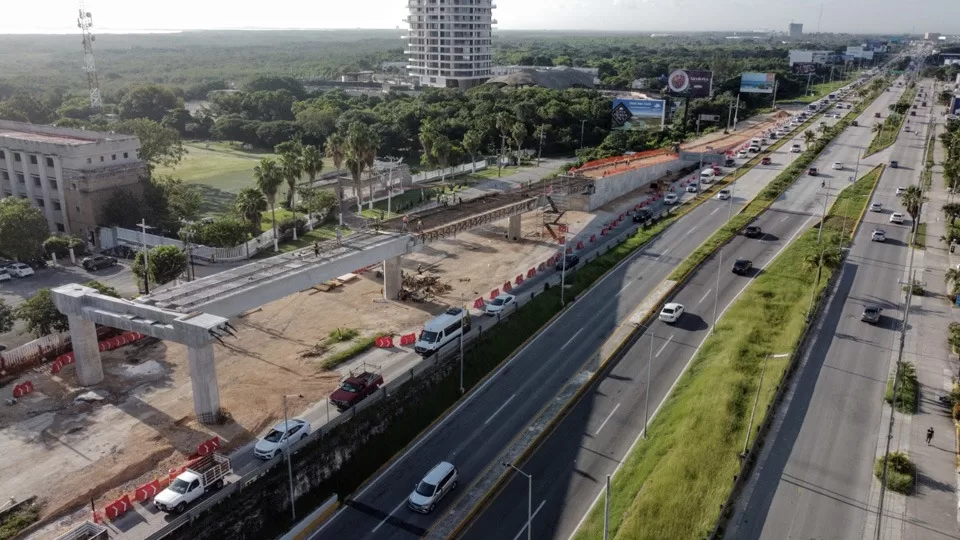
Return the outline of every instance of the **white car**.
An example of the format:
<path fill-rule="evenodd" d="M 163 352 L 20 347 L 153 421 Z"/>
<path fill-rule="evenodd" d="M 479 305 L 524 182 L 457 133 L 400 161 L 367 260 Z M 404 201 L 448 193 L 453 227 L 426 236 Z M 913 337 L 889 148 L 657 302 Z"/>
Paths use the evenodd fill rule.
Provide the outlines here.
<path fill-rule="evenodd" d="M 718 192 L 717 198 L 721 200 L 727 200 L 731 198 L 731 194 L 730 190 L 726 189 L 723 189 Z"/>
<path fill-rule="evenodd" d="M 407 503 L 408 507 L 416 512 L 426 514 L 432 512 L 438 502 L 458 485 L 458 471 L 452 463 L 446 462 L 441 462 L 433 468 L 426 475 L 416 486 L 414 491 L 408 496 Z"/>
<path fill-rule="evenodd" d="M 841 114 L 840 113 L 836 113 L 832 116 L 834 116 L 834 118 L 839 119 L 841 118 Z"/>
<path fill-rule="evenodd" d="M 885 242 L 885 231 L 881 229 L 873 229 L 872 234 L 871 241 Z"/>
<path fill-rule="evenodd" d="M 684 312 L 684 306 L 677 303 L 667 303 L 662 309 L 659 315 L 659 320 L 669 323 L 676 323 Z"/>
<path fill-rule="evenodd" d="M 672 205 L 678 202 L 678 198 L 676 194 L 672 193 L 668 193 L 664 196 L 663 203 L 666 205 Z"/>
<path fill-rule="evenodd" d="M 8 272 L 4 269 L 0 269 L 0 282 L 8 281 L 12 280 L 12 278 Z"/>
<path fill-rule="evenodd" d="M 288 443 L 292 444 L 305 438 L 310 434 L 310 424 L 304 420 L 300 419 L 291 419 L 285 423 L 281 422 L 275 425 L 266 436 L 257 442 L 254 448 L 254 453 L 256 457 L 263 459 L 271 459 L 281 454 Z"/>
<path fill-rule="evenodd" d="M 890 215 L 889 221 L 890 223 L 903 224 L 904 220 L 904 214 L 899 212 L 895 212 Z"/>
<path fill-rule="evenodd" d="M 906 189 L 906 188 L 902 186 L 898 186 L 896 189 L 896 195 L 899 196 L 905 193 Z"/>
<path fill-rule="evenodd" d="M 686 192 L 693 193 L 697 193 L 698 189 L 696 185 L 694 184 L 690 184 L 686 186 Z"/>
<path fill-rule="evenodd" d="M 23 278 L 34 274 L 34 270 L 26 264 L 22 263 L 13 263 L 6 268 L 7 272 L 13 276 Z"/>
<path fill-rule="evenodd" d="M 491 301 L 485 305 L 484 311 L 488 315 L 494 315 L 501 312 L 516 302 L 516 297 L 513 295 L 504 293 L 499 295 Z"/>
<path fill-rule="evenodd" d="M 748 157 L 748 154 L 746 150 L 740 150 L 736 155 L 737 158 L 739 158 L 743 159 Z"/>
<path fill-rule="evenodd" d="M 801 151 L 801 146 L 798 144 L 793 144 L 790 149 L 791 154 L 792 153 L 800 153 Z"/>
<path fill-rule="evenodd" d="M 833 169 L 838 170 L 842 170 L 844 167 L 842 162 L 834 162 L 832 166 Z"/>
<path fill-rule="evenodd" d="M 870 211 L 877 212 L 882 212 L 883 208 L 882 204 L 878 202 L 875 202 L 870 204 L 869 209 Z"/>

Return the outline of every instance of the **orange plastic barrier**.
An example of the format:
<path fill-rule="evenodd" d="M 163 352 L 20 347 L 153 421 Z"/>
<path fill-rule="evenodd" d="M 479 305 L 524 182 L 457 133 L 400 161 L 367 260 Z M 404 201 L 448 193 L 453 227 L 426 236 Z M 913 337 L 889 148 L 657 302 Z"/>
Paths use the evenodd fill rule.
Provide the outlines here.
<path fill-rule="evenodd" d="M 490 293 L 490 294 L 489 298 L 492 300 L 499 296 L 500 292 L 499 288 L 495 289 L 493 289 Z"/>
<path fill-rule="evenodd" d="M 393 347 L 393 336 L 382 336 L 384 337 L 379 337 L 375 339 L 375 346 L 379 348 L 389 348 Z"/>

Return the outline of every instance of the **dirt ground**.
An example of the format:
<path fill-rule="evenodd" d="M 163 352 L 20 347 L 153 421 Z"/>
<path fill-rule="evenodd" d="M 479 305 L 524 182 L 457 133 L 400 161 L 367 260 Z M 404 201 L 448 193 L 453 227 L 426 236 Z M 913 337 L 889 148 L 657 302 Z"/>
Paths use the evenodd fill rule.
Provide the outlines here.
<path fill-rule="evenodd" d="M 302 292 L 264 306 L 233 323 L 239 331 L 237 337 L 215 347 L 221 402 L 229 417 L 223 425 L 205 426 L 195 422 L 186 350 L 178 344 L 158 342 L 102 353 L 106 381 L 92 389 L 77 388 L 72 365 L 55 375 L 38 369 L 15 381 L 32 380 L 37 390 L 14 405 L 0 407 L 0 500 L 38 495 L 44 502 L 42 519 L 85 504 L 94 496 L 99 509 L 118 495 L 182 463 L 198 444 L 217 434 L 225 441 L 225 450 L 245 444 L 282 417 L 280 394 L 303 393 L 310 402 L 322 401 L 335 387 L 340 377 L 338 372 L 325 372 L 318 366 L 322 358 L 305 358 L 301 355 L 337 328 L 354 328 L 363 336 L 417 332 L 424 322 L 450 304 L 469 303 L 553 255 L 557 247 L 543 231 L 541 212 L 524 214 L 522 242 L 506 241 L 506 220 L 442 241 L 404 259 L 406 272 L 427 271 L 437 274 L 453 288 L 442 297 L 426 303 L 393 303 L 381 299 L 381 283 L 372 271 L 331 292 Z M 564 218 L 574 234 L 598 216 L 569 211 Z M 74 401 L 82 394 L 91 402 Z"/>

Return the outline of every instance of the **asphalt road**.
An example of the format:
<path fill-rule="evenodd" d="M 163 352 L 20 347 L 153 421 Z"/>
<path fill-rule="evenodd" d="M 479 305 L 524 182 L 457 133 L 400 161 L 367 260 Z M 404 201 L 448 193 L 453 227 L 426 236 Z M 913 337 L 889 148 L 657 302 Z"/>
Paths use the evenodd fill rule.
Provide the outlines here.
<path fill-rule="evenodd" d="M 566 538 L 575 532 L 579 523 L 601 492 L 606 475 L 613 473 L 643 430 L 647 380 L 650 370 L 649 410 L 651 414 L 667 395 L 707 335 L 714 322 L 714 310 L 721 314 L 758 272 L 743 277 L 731 273 L 730 266 L 736 257 L 751 259 L 756 269 L 765 266 L 797 235 L 810 227 L 823 210 L 824 194 L 831 193 L 830 205 L 839 187 L 846 187 L 861 147 L 866 147 L 871 137 L 869 128 L 850 127 L 829 147 L 813 165 L 825 173 L 819 177 L 802 176 L 757 222 L 766 234 L 760 239 L 737 238 L 725 247 L 721 255 L 708 261 L 677 294 L 675 301 L 686 306 L 686 312 L 675 325 L 655 321 L 635 344 L 582 399 L 527 461 L 519 466 L 534 477 L 533 498 L 533 536 L 537 538 Z M 473 522 L 463 537 L 470 539 L 503 538 L 509 540 L 525 532 L 527 479 L 516 474 Z M 899 91 L 883 94 L 860 118 L 860 124 L 897 99 Z M 832 164 L 838 161 L 844 164 L 845 170 L 831 170 Z M 867 171 L 866 164 L 861 163 L 860 175 Z M 826 188 L 821 187 L 820 179 L 826 182 Z"/>
<path fill-rule="evenodd" d="M 736 212 L 798 155 L 787 153 L 783 151 L 775 153 L 773 165 L 754 169 L 739 179 L 731 202 L 714 199 L 705 202 L 616 269 L 532 341 L 483 385 L 460 403 L 450 415 L 424 435 L 377 478 L 344 503 L 344 507 L 310 538 L 403 538 L 423 535 L 451 503 L 456 493 L 440 503 L 433 514 L 421 515 L 406 508 L 406 499 L 416 483 L 437 463 L 445 460 L 454 463 L 459 470 L 461 486 L 469 485 L 557 393 L 622 322 L 673 269 L 726 221 L 728 212 Z M 680 326 L 696 325 L 694 314 Z"/>
<path fill-rule="evenodd" d="M 754 477 L 749 495 L 731 521 L 730 535 L 737 538 L 861 538 L 869 516 L 872 471 L 881 425 L 881 406 L 886 380 L 894 358 L 898 329 L 904 315 L 900 280 L 905 280 L 910 227 L 908 214 L 904 226 L 888 223 L 890 211 L 905 211 L 895 195 L 896 187 L 918 184 L 923 156 L 925 126 L 921 133 L 901 133 L 891 157 L 899 161 L 900 169 L 886 169 L 873 200 L 884 204 L 883 213 L 867 212 L 849 253 L 835 298 L 825 315 L 824 330 L 813 343 L 811 357 L 797 379 L 795 392 L 777 437 Z M 883 308 L 882 320 L 875 326 L 859 321 L 864 305 L 873 303 Z M 926 123 L 930 109 L 919 106 L 916 118 L 911 116 L 911 126 Z M 871 233 L 876 226 L 887 231 L 886 243 L 871 242 Z M 929 90 L 929 80 L 920 85 Z"/>

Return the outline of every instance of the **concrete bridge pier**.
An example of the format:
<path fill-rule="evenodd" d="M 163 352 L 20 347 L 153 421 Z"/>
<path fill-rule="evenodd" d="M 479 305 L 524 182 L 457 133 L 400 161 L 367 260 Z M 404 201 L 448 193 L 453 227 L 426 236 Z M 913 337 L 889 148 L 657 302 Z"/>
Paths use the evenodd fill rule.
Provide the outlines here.
<path fill-rule="evenodd" d="M 95 324 L 76 315 L 68 315 L 69 328 L 75 360 L 77 382 L 83 386 L 93 386 L 103 381 L 104 377 Z"/>
<path fill-rule="evenodd" d="M 398 300 L 400 292 L 402 288 L 402 257 L 398 256 L 383 260 L 383 265 L 384 285 L 383 290 L 384 298 L 388 300 Z"/>
<path fill-rule="evenodd" d="M 522 235 L 521 228 L 522 218 L 522 214 L 517 214 L 509 217 L 508 226 L 508 238 L 514 241 L 519 241 Z"/>
<path fill-rule="evenodd" d="M 214 350 L 211 342 L 198 347 L 188 347 L 188 354 L 189 368 L 196 416 L 201 423 L 209 424 L 219 422 L 220 412 L 220 405 L 219 390 L 214 359 Z"/>

